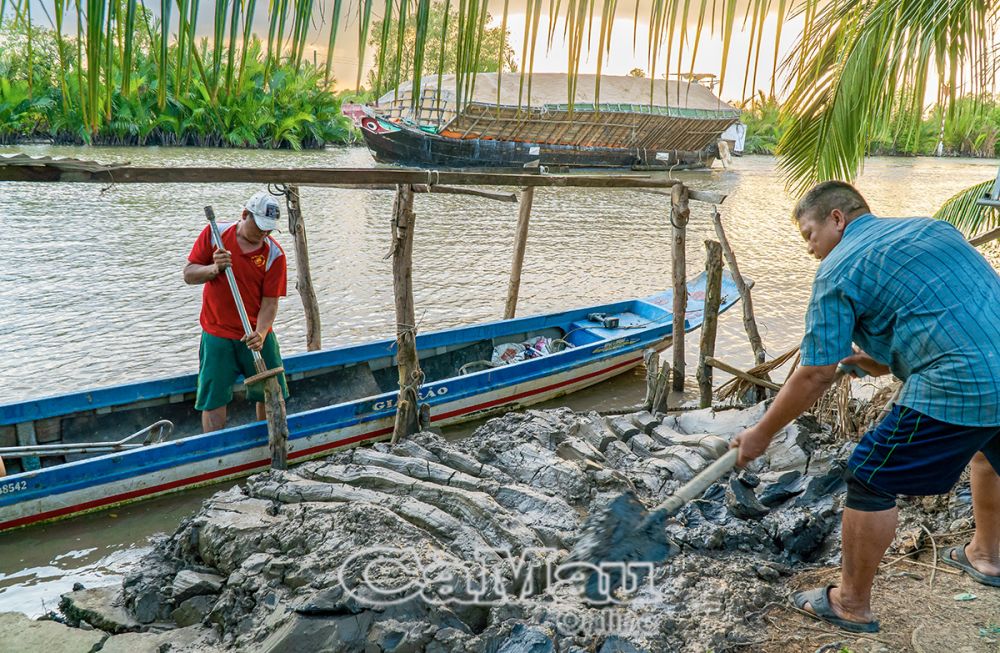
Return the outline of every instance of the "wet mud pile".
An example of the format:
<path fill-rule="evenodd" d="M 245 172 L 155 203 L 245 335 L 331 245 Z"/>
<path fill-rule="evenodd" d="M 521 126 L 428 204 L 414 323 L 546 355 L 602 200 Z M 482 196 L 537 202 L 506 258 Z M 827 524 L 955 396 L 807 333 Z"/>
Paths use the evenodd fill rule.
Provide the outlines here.
<path fill-rule="evenodd" d="M 728 449 L 728 440 L 763 414 L 763 405 L 744 410 L 702 410 L 656 416 L 644 413 L 609 418 L 562 409 L 512 414 L 488 422 L 470 438 L 452 442 L 427 431 L 395 446 L 383 444 L 351 450 L 283 472 L 268 472 L 208 500 L 201 511 L 160 543 L 109 601 L 129 616 L 121 631 L 183 627 L 198 648 L 274 651 L 324 650 L 404 653 L 409 651 L 513 653 L 751 650 L 762 627 L 754 613 L 785 597 L 784 579 L 803 564 L 837 562 L 843 462 L 852 448 L 806 417 L 779 434 L 767 454 L 748 470 L 729 476 L 686 507 L 667 527 L 679 553 L 656 567 L 626 569 L 627 586 L 597 602 L 584 596 L 584 577 L 593 570 L 566 561 L 587 517 L 624 491 L 632 491 L 651 507 Z M 946 527 L 961 527 L 969 512 L 959 493 L 935 510 Z M 100 620 L 100 610 L 83 611 L 73 593 L 63 602 L 71 622 Z"/>

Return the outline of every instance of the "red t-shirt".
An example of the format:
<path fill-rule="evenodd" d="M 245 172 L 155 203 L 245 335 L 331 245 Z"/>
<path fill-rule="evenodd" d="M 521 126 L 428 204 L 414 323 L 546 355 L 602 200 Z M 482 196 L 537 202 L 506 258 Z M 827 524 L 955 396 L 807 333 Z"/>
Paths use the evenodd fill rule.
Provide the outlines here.
<path fill-rule="evenodd" d="M 237 241 L 237 223 L 229 225 L 220 224 L 223 246 L 232 255 L 232 267 L 242 299 L 252 327 L 256 328 L 257 317 L 263 297 L 281 297 L 286 295 L 286 258 L 282 249 L 274 239 L 268 236 L 260 248 L 252 252 L 243 253 Z M 204 284 L 203 299 L 200 321 L 202 328 L 209 333 L 222 338 L 241 339 L 245 334 L 225 273 L 220 275 Z M 206 226 L 196 241 L 188 257 L 191 264 L 212 265 L 215 248 L 212 242 L 210 226 Z"/>

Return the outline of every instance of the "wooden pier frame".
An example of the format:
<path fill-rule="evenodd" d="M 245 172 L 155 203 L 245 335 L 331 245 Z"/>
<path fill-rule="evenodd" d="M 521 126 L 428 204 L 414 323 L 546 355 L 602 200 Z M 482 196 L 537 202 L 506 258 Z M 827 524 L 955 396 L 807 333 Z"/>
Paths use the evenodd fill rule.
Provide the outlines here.
<path fill-rule="evenodd" d="M 686 227 L 689 217 L 689 200 L 720 204 L 726 196 L 713 192 L 686 188 L 680 181 L 653 174 L 607 175 L 552 175 L 536 172 L 493 172 L 383 168 L 294 168 L 152 167 L 104 164 L 70 159 L 33 158 L 22 156 L 0 157 L 0 181 L 51 183 L 145 184 L 180 183 L 210 184 L 231 183 L 271 184 L 285 187 L 289 222 L 298 264 L 298 287 L 306 314 L 308 350 L 321 348 L 320 318 L 308 261 L 308 247 L 301 207 L 300 186 L 311 186 L 396 191 L 392 223 L 392 258 L 397 329 L 400 394 L 393 436 L 394 441 L 420 429 L 419 387 L 423 380 L 415 345 L 416 332 L 414 300 L 412 290 L 412 252 L 415 220 L 414 193 L 444 193 L 468 195 L 509 202 L 516 201 L 516 195 L 465 186 L 522 188 L 520 209 L 505 316 L 515 316 L 534 191 L 538 187 L 629 189 L 671 196 L 670 218 L 673 225 L 674 367 L 663 365 L 656 376 L 661 377 L 661 386 L 653 408 L 665 407 L 668 370 L 675 389 L 683 389 L 684 371 L 684 316 L 686 305 Z"/>
<path fill-rule="evenodd" d="M 285 189 L 285 194 L 288 216 L 289 232 L 294 236 L 294 249 L 296 256 L 297 279 L 296 287 L 301 299 L 305 315 L 307 352 L 321 349 L 321 325 L 319 307 L 312 280 L 305 226 L 301 211 L 299 187 L 295 185 L 290 185 Z"/>
<path fill-rule="evenodd" d="M 744 325 L 757 365 L 763 364 L 765 360 L 765 352 L 754 315 L 750 288 L 740 272 L 735 255 L 726 236 L 718 209 L 714 204 L 712 208 L 713 216 L 713 221 L 717 237 L 728 267 L 736 285 L 741 298 Z"/>
<path fill-rule="evenodd" d="M 514 248 L 513 258 L 504 315 L 504 319 L 510 319 L 515 316 L 522 270 L 534 193 L 534 187 L 525 187 L 522 191 L 519 207 L 519 213 Z"/>
<path fill-rule="evenodd" d="M 699 385 L 700 399 L 699 404 L 702 409 L 712 406 L 713 387 L 712 382 L 712 367 L 706 364 L 706 359 L 714 356 L 721 298 L 722 270 L 722 248 L 719 242 L 711 240 L 705 240 L 706 256 L 706 286 L 701 333 L 699 360 L 696 376 Z"/>
<path fill-rule="evenodd" d="M 397 345 L 397 365 L 400 390 L 392 438 L 393 444 L 401 438 L 419 431 L 420 423 L 419 390 L 423 377 L 419 364 L 415 341 L 417 328 L 412 287 L 412 257 L 415 214 L 413 207 L 414 193 L 409 184 L 401 184 L 397 190 L 392 219 L 392 260 L 396 321 Z"/>
<path fill-rule="evenodd" d="M 685 317 L 687 301 L 686 256 L 686 228 L 690 215 L 688 190 L 682 183 L 672 187 L 670 218 L 673 229 L 672 264 L 673 296 L 673 318 L 672 341 L 673 359 L 671 384 L 673 391 L 682 391 L 684 386 L 685 362 Z"/>

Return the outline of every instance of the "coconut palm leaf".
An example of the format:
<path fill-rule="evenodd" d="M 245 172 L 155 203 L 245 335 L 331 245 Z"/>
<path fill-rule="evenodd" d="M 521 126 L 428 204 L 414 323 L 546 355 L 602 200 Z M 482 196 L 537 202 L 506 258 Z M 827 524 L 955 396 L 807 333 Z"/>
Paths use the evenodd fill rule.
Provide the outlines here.
<path fill-rule="evenodd" d="M 371 17 L 373 4 L 373 0 L 359 0 L 359 23 L 358 66 L 355 90 L 360 92 L 361 86 L 361 77 L 364 66 L 366 45 L 371 21 Z"/>
<path fill-rule="evenodd" d="M 170 18 L 172 5 L 171 0 L 161 0 L 159 47 L 158 76 L 158 107 L 161 112 L 164 109 L 166 101 L 168 58 L 169 43 L 168 39 L 169 35 Z"/>
<path fill-rule="evenodd" d="M 382 83 L 385 72 L 385 58 L 389 47 L 391 36 L 391 26 L 393 10 L 393 0 L 385 0 L 385 6 L 380 35 L 376 79 L 374 91 L 376 96 L 380 96 L 382 92 Z M 398 69 L 402 63 L 397 53 L 396 63 Z"/>
<path fill-rule="evenodd" d="M 122 62 L 122 71 L 121 94 L 126 95 L 130 88 L 132 70 L 134 53 L 134 39 L 131 35 L 135 34 L 135 23 L 137 8 L 137 0 L 127 0 L 125 22 L 125 34 L 129 36 L 124 39 L 125 47 Z M 64 0 L 56 0 L 56 6 L 63 4 Z"/>
<path fill-rule="evenodd" d="M 110 123 L 112 119 L 112 107 L 113 79 L 114 35 L 114 26 L 115 26 L 118 3 L 113 0 L 109 3 L 107 15 L 105 42 L 104 50 L 105 98 L 105 121 Z"/>
<path fill-rule="evenodd" d="M 422 77 L 426 45 L 428 37 L 431 0 L 418 0 L 415 22 L 415 36 L 413 60 L 413 89 L 422 89 Z M 423 95 L 422 91 L 413 94 L 413 107 L 418 113 L 418 121 Z"/>
<path fill-rule="evenodd" d="M 943 204 L 934 217 L 951 223 L 968 236 L 972 236 L 980 232 L 1000 226 L 1000 210 L 990 207 L 977 205 L 977 201 L 992 190 L 995 180 L 990 180 L 975 185 L 956 194 Z"/>
<path fill-rule="evenodd" d="M 242 8 L 241 0 L 234 0 L 229 22 L 229 30 L 230 36 L 228 41 L 226 67 L 225 72 L 225 92 L 226 96 L 231 95 L 236 71 L 236 62 L 235 58 L 236 52 L 237 34 L 240 24 L 240 12 Z M 216 51 L 221 50 L 222 44 L 217 42 L 214 46 Z"/>
<path fill-rule="evenodd" d="M 996 35 L 981 26 L 995 24 L 1000 4 L 967 0 L 846 0 L 821 7 L 797 45 L 798 52 L 809 51 L 796 65 L 794 87 L 784 108 L 790 127 L 779 142 L 780 163 L 791 189 L 800 191 L 817 181 L 828 179 L 852 179 L 861 169 L 871 141 L 890 119 L 900 102 L 898 88 L 913 88 L 912 103 L 922 102 L 932 66 L 941 72 L 948 88 L 955 90 L 961 87 L 960 71 L 970 66 L 972 87 L 979 88 L 989 81 L 980 77 L 983 68 L 971 59 L 973 53 L 991 53 Z M 956 95 L 952 93 L 946 99 L 950 104 Z"/>
<path fill-rule="evenodd" d="M 337 33 L 338 33 L 343 0 L 333 0 L 332 13 L 330 23 L 330 27 L 324 76 L 324 84 L 329 85 Z M 244 44 L 244 50 L 247 45 Z"/>

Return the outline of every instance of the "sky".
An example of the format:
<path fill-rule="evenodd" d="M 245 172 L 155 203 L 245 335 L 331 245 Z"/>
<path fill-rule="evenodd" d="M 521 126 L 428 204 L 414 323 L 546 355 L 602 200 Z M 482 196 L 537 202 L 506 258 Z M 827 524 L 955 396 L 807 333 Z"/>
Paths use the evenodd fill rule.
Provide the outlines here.
<path fill-rule="evenodd" d="M 632 47 L 634 3 L 630 0 L 623 0 L 619 5 L 612 35 L 612 48 L 605 61 L 604 74 L 624 75 L 634 68 L 650 71 L 646 55 L 648 24 L 642 17 L 649 14 L 649 0 L 639 0 L 640 21 L 634 52 Z M 333 71 L 338 88 L 352 88 L 355 82 L 358 62 L 358 20 L 356 0 L 349 0 L 349 6 L 344 9 L 333 58 Z M 745 31 L 738 31 L 733 38 L 722 96 L 728 100 L 737 100 L 743 96 L 750 24 L 745 24 Z M 558 19 L 556 37 L 550 50 L 546 46 L 548 4 L 542 7 L 543 18 L 535 58 L 535 72 L 565 72 L 567 68 L 567 49 L 562 37 L 562 18 Z M 327 21 L 332 5 L 332 0 L 316 0 L 313 27 L 307 42 L 306 58 L 315 57 L 321 66 L 325 61 L 329 30 Z M 706 19 L 693 72 L 719 74 L 721 66 L 722 41 L 717 29 L 713 32 Z M 774 58 L 773 44 L 777 20 L 772 12 L 765 23 L 763 38 L 768 45 L 760 54 L 756 88 L 769 92 Z M 508 19 L 509 41 L 521 65 L 526 0 L 511 0 Z M 201 0 L 198 29 L 199 37 L 210 36 L 215 4 L 212 0 Z M 780 56 L 784 56 L 794 43 L 801 29 L 802 19 L 790 19 L 783 29 Z M 595 72 L 599 18 L 595 17 L 595 28 L 590 50 L 581 64 L 581 72 Z M 268 2 L 258 0 L 254 31 L 260 36 L 267 37 L 266 9 Z M 51 7 L 51 0 L 32 0 L 34 22 L 51 27 L 42 6 Z M 697 16 L 692 14 L 689 23 L 689 42 L 683 62 L 683 72 L 690 70 L 690 40 L 695 32 Z M 494 18 L 493 26 L 499 27 L 503 4 L 500 0 L 490 0 L 490 11 Z M 741 27 L 748 0 L 739 0 L 737 11 L 737 27 Z M 158 15 L 160 3 L 155 0 L 145 0 L 145 6 Z M 382 2 L 375 0 L 374 20 L 383 15 Z M 366 53 L 366 66 L 371 66 L 373 53 L 369 46 Z M 75 26 L 75 15 L 66 17 L 66 24 Z M 657 77 L 663 76 L 663 61 L 657 65 Z M 563 15 L 568 2 L 561 2 Z M 676 55 L 671 72 L 676 72 Z M 754 94 L 752 84 L 746 95 Z M 176 8 L 173 22 L 176 26 Z"/>

